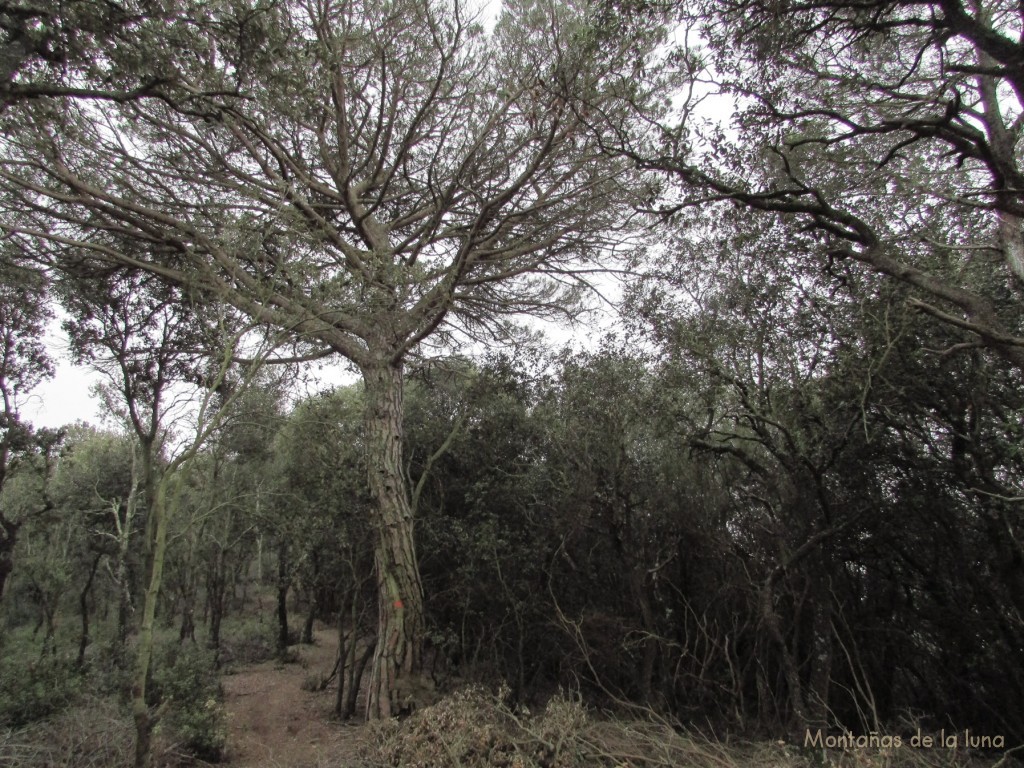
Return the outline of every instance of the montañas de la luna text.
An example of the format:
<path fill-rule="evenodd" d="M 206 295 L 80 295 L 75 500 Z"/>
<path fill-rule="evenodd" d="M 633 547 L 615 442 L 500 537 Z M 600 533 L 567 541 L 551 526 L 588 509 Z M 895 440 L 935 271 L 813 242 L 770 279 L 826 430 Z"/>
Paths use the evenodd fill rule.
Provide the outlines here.
<path fill-rule="evenodd" d="M 898 735 L 880 734 L 874 731 L 858 735 L 848 731 L 839 735 L 823 733 L 821 729 L 813 730 L 808 729 L 805 733 L 804 747 L 815 747 L 833 749 L 852 749 L 873 748 L 884 749 L 908 746 L 915 748 L 942 748 L 1001 749 L 1005 748 L 1005 738 L 1001 735 L 979 735 L 967 729 L 960 733 L 954 731 L 947 734 L 943 728 L 936 734 L 926 734 L 919 730 L 909 738 Z"/>

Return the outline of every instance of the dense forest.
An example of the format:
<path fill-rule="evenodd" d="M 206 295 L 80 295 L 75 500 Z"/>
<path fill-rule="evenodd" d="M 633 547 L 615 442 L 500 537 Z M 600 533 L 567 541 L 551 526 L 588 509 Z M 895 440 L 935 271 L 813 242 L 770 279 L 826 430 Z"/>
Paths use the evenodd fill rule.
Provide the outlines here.
<path fill-rule="evenodd" d="M 513 0 L 480 10 L 452 0 L 14 0 L 0 3 L 0 715 L 0 751 L 59 713 L 101 711 L 131 730 L 130 765 L 166 764 L 168 738 L 197 761 L 227 758 L 218 679 L 239 665 L 288 656 L 325 626 L 338 638 L 336 669 L 310 687 L 331 688 L 338 720 L 402 721 L 461 690 L 498 690 L 508 724 L 553 701 L 728 739 L 807 745 L 805 734 L 976 734 L 951 760 L 1000 756 L 1024 742 L 1024 229 L 1024 9 L 1008 0 Z M 35 388 L 55 371 L 47 334 L 60 328 L 70 360 L 95 372 L 102 423 L 37 428 L 21 415 Z M 578 765 L 553 737 L 535 753 L 498 750 L 491 735 L 488 765 Z M 309 380 L 319 361 L 345 362 L 354 383 L 310 394 Z M 605 765 L 673 765 L 604 746 Z M 557 344 L 538 329 L 563 327 L 576 341 Z M 466 754 L 416 764 L 472 764 Z"/>

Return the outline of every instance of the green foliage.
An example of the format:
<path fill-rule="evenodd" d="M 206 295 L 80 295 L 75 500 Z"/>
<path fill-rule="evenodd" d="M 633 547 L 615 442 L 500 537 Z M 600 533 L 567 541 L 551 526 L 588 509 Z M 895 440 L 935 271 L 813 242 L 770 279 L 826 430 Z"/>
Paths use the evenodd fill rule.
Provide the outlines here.
<path fill-rule="evenodd" d="M 76 701 L 85 688 L 85 682 L 80 671 L 67 659 L 58 655 L 46 654 L 31 661 L 30 652 L 14 653 L 9 644 L 5 649 L 4 657 L 0 662 L 0 724 L 9 727 L 19 727 L 52 715 L 63 710 Z"/>
<path fill-rule="evenodd" d="M 221 641 L 219 660 L 222 666 L 229 670 L 237 666 L 256 664 L 274 658 L 276 654 L 276 627 L 271 623 L 249 618 L 239 620 L 231 620 L 226 622 Z"/>
<path fill-rule="evenodd" d="M 154 692 L 168 708 L 162 727 L 169 728 L 185 750 L 201 759 L 213 762 L 219 761 L 226 744 L 227 735 L 226 712 L 221 701 L 221 693 L 214 652 L 189 644 L 170 649 L 165 658 L 166 663 L 157 666 L 154 676 Z"/>

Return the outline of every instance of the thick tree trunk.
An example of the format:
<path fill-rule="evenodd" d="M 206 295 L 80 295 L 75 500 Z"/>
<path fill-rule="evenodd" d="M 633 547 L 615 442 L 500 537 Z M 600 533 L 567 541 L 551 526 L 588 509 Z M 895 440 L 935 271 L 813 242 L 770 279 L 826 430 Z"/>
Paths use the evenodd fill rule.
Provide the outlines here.
<path fill-rule="evenodd" d="M 403 377 L 401 363 L 390 362 L 363 369 L 365 389 L 365 434 L 370 491 L 374 502 L 374 519 L 376 536 L 375 565 L 378 588 L 378 633 L 367 699 L 367 719 L 387 718 L 398 712 L 393 697 L 398 679 L 419 674 L 421 665 L 424 623 L 423 594 L 413 540 L 413 520 L 403 462 Z"/>

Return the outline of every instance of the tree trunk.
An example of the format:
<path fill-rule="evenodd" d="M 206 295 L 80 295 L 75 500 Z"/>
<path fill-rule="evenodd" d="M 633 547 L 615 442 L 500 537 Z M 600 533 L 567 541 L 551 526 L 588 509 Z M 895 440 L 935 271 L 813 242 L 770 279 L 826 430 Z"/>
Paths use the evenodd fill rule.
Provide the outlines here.
<path fill-rule="evenodd" d="M 183 643 L 187 640 L 195 643 L 195 605 L 198 594 L 198 578 L 195 572 L 194 557 L 190 556 L 188 560 L 180 566 L 186 570 L 179 588 L 181 622 L 179 632 L 179 643 Z"/>
<path fill-rule="evenodd" d="M 45 628 L 45 633 L 41 653 L 41 658 L 47 655 L 56 656 L 55 637 L 55 631 L 56 623 L 55 619 L 57 606 L 59 603 L 59 597 L 51 602 L 50 596 L 44 593 L 41 601 Z"/>
<path fill-rule="evenodd" d="M 115 639 L 115 654 L 119 668 L 127 667 L 127 643 L 135 610 L 132 592 L 134 574 L 130 559 L 134 527 L 140 507 L 151 503 L 153 495 L 152 441 L 140 437 L 138 445 L 133 448 L 130 491 L 124 507 L 124 517 L 121 521 L 118 506 L 112 510 L 118 535 L 117 541 L 116 584 L 118 591 L 118 605 L 117 628 Z M 147 525 L 146 546 L 151 547 L 152 538 Z"/>
<path fill-rule="evenodd" d="M 278 629 L 277 652 L 280 657 L 284 657 L 287 652 L 288 642 L 288 622 L 287 597 L 290 586 L 288 560 L 288 545 L 284 539 L 279 543 L 278 558 L 277 612 L 278 622 Z"/>
<path fill-rule="evenodd" d="M 131 585 L 132 577 L 127 559 L 127 553 L 123 551 L 118 554 L 119 559 L 116 572 L 116 577 L 118 592 L 118 603 L 117 626 L 115 638 L 115 653 L 119 666 L 125 666 L 127 644 L 133 610 L 131 591 Z"/>
<path fill-rule="evenodd" d="M 152 549 L 149 582 L 144 596 L 143 615 L 138 638 L 138 654 L 132 689 L 132 710 L 136 731 L 135 768 L 149 768 L 152 762 L 151 741 L 154 723 L 151 717 L 147 700 L 147 686 L 150 674 L 154 643 L 154 628 L 156 608 L 161 588 L 166 549 L 168 524 L 165 504 L 167 480 L 157 484 L 150 508 L 149 529 L 152 533 Z"/>
<path fill-rule="evenodd" d="M 370 658 L 374 653 L 377 645 L 376 638 L 370 638 L 362 656 L 353 665 L 350 671 L 345 703 L 342 718 L 347 719 L 355 715 L 358 693 L 361 681 Z M 353 636 L 352 642 L 354 650 L 357 640 Z"/>
<path fill-rule="evenodd" d="M 808 728 L 826 728 L 828 724 L 829 705 L 833 653 L 832 608 L 830 585 L 828 579 L 823 576 L 818 579 L 818 589 L 813 608 L 812 634 L 810 652 L 810 670 L 807 688 L 808 694 L 805 704 L 808 708 Z"/>
<path fill-rule="evenodd" d="M 102 553 L 96 555 L 93 561 L 86 581 L 79 595 L 79 605 L 82 627 L 79 644 L 77 663 L 78 668 L 84 667 L 86 650 L 91 640 L 89 633 L 90 629 L 90 622 L 88 600 L 88 596 L 93 584 L 94 578 L 103 555 Z"/>
<path fill-rule="evenodd" d="M 779 617 L 774 605 L 774 590 L 770 583 L 763 586 L 760 598 L 761 619 L 766 625 L 779 650 L 783 673 L 787 684 L 790 703 L 790 720 L 794 727 L 794 735 L 801 729 L 807 729 L 809 725 L 799 671 L 784 634 Z"/>
<path fill-rule="evenodd" d="M 369 486 L 374 503 L 374 526 L 376 535 L 375 566 L 378 588 L 378 632 L 367 698 L 367 719 L 388 718 L 398 711 L 392 699 L 399 678 L 418 674 L 421 666 L 424 623 L 423 594 L 413 540 L 413 520 L 403 462 L 403 377 L 401 364 L 392 362 L 362 369 L 365 387 L 365 433 Z"/>
<path fill-rule="evenodd" d="M 311 555 L 312 568 L 313 572 L 310 582 L 307 586 L 308 610 L 301 637 L 301 642 L 308 645 L 314 643 L 313 631 L 315 619 L 319 608 L 320 560 L 318 552 L 314 549 Z"/>
<path fill-rule="evenodd" d="M 210 595 L 208 601 L 209 616 L 208 621 L 208 647 L 212 649 L 219 649 L 221 641 L 221 626 L 224 613 L 225 598 L 222 590 Z"/>
<path fill-rule="evenodd" d="M 223 549 L 217 546 L 207 571 L 206 586 L 206 608 L 208 612 L 208 647 L 212 649 L 219 649 L 220 643 L 221 625 L 225 612 L 227 600 L 227 568 L 226 561 L 227 557 Z"/>
<path fill-rule="evenodd" d="M 3 597 L 5 584 L 9 575 L 13 569 L 13 559 L 10 553 L 0 551 L 0 601 Z M 4 546 L 7 542 L 1 542 L 0 547 Z"/>
<path fill-rule="evenodd" d="M 312 645 L 314 642 L 314 624 L 317 611 L 315 597 L 311 597 L 308 612 L 306 616 L 300 640 L 304 645 Z"/>
<path fill-rule="evenodd" d="M 13 556 L 18 530 L 21 525 L 9 521 L 0 514 L 0 601 L 3 597 L 5 585 L 8 577 L 13 570 L 14 564 Z"/>
<path fill-rule="evenodd" d="M 353 615 L 352 637 L 351 648 L 347 644 L 345 625 L 346 614 L 350 606 L 349 601 L 354 599 L 354 588 L 343 598 L 338 614 L 337 628 L 338 636 L 338 658 L 337 662 L 338 676 L 338 684 L 334 710 L 336 716 L 342 717 L 344 701 L 346 674 L 350 664 L 349 658 L 350 654 L 354 658 L 354 648 L 356 640 L 355 631 L 354 610 Z"/>

